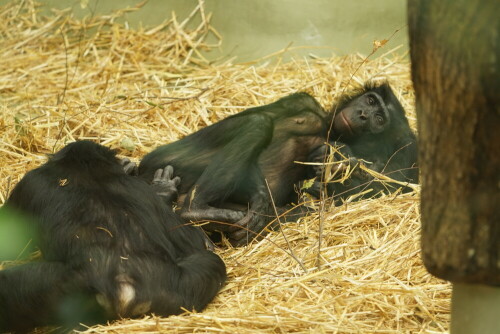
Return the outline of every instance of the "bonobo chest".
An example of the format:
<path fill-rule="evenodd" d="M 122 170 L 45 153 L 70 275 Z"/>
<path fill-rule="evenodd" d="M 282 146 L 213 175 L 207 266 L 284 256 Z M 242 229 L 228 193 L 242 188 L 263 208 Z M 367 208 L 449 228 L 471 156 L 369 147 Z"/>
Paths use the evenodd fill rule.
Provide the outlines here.
<path fill-rule="evenodd" d="M 271 191 L 277 202 L 281 201 L 286 202 L 290 194 L 294 192 L 294 184 L 306 178 L 307 166 L 297 162 L 306 162 L 311 151 L 323 144 L 325 140 L 324 132 L 326 128 L 324 118 L 317 114 L 308 110 L 294 116 L 276 120 L 275 122 L 272 141 L 269 145 L 261 154 L 258 162 Z"/>

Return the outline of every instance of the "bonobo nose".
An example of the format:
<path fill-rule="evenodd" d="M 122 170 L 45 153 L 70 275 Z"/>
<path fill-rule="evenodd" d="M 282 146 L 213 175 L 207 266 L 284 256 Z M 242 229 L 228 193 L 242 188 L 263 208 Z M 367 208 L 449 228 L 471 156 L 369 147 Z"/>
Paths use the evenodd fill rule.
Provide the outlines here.
<path fill-rule="evenodd" d="M 357 112 L 359 117 L 362 121 L 366 121 L 368 118 L 364 111 L 362 110 L 358 110 L 358 112 Z"/>

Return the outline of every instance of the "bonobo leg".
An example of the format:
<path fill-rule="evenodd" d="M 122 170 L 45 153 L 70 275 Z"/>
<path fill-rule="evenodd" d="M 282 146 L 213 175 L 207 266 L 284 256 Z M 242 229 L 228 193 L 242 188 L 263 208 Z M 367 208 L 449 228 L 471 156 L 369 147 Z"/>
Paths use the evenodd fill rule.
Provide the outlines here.
<path fill-rule="evenodd" d="M 275 213 L 272 207 L 272 200 L 259 167 L 254 164 L 248 171 L 246 178 L 247 185 L 244 188 L 248 193 L 250 197 L 247 215 L 229 228 L 228 238 L 234 246 L 240 246 L 245 245 L 256 237 L 261 236 L 265 233 L 264 229 L 272 220 L 276 218 Z"/>
<path fill-rule="evenodd" d="M 181 215 L 184 219 L 196 221 L 207 220 L 223 223 L 217 225 L 217 229 L 223 231 L 232 231 L 236 228 L 246 228 L 254 232 L 262 229 L 262 221 L 249 217 L 264 211 L 268 213 L 270 201 L 262 173 L 258 164 L 258 157 L 272 139 L 273 129 L 273 120 L 265 114 L 250 114 L 245 116 L 228 119 L 224 125 L 229 129 L 233 129 L 234 133 L 224 133 L 225 142 L 212 159 L 187 195 Z M 219 207 L 224 202 L 249 203 L 249 215 L 242 211 L 228 209 Z M 231 223 L 236 225 L 230 228 Z"/>
<path fill-rule="evenodd" d="M 216 295 L 224 283 L 226 278 L 226 272 L 225 265 L 219 256 L 207 250 L 200 250 L 182 258 L 176 259 L 176 263 L 165 263 L 165 261 L 158 259 L 148 259 L 141 261 L 140 265 L 136 266 L 141 275 L 148 278 L 137 291 L 137 299 L 151 301 L 151 305 L 150 312 L 164 316 L 183 313 L 183 309 L 201 311 Z"/>
<path fill-rule="evenodd" d="M 104 312 L 98 305 L 94 295 L 87 290 L 86 284 L 78 272 L 69 268 L 65 264 L 58 262 L 33 262 L 0 271 L 0 332 L 12 331 L 19 332 L 29 331 L 35 327 L 57 324 L 62 324 L 66 327 L 73 328 L 80 323 L 92 325 L 106 320 Z"/>
<path fill-rule="evenodd" d="M 248 170 L 245 181 L 245 186 L 243 189 L 247 191 L 250 197 L 247 215 L 242 219 L 229 227 L 227 234 L 228 238 L 232 245 L 237 246 L 245 245 L 255 238 L 263 237 L 269 230 L 277 230 L 279 227 L 279 223 L 283 223 L 289 221 L 294 221 L 306 215 L 309 211 L 306 207 L 302 205 L 295 207 L 288 205 L 274 208 L 272 204 L 272 199 L 270 195 L 270 191 L 262 173 L 258 166 L 254 166 Z M 281 217 L 278 220 L 277 216 Z"/>

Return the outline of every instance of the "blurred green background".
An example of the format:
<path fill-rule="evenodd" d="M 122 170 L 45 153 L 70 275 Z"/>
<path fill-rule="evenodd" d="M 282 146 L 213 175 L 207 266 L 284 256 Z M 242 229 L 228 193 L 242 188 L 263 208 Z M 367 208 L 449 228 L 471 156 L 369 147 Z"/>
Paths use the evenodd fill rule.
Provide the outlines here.
<path fill-rule="evenodd" d="M 213 13 L 211 24 L 224 37 L 220 51 L 210 53 L 207 58 L 216 59 L 222 57 L 237 57 L 236 61 L 253 60 L 283 49 L 292 44 L 293 51 L 288 55 L 297 55 L 312 54 L 323 57 L 359 52 L 367 56 L 371 52 L 374 40 L 385 40 L 398 30 L 384 49 L 385 52 L 397 46 L 402 46 L 397 52 L 402 53 L 407 51 L 406 0 L 355 0 L 351 1 L 341 0 L 205 0 L 206 13 Z M 139 12 L 127 13 L 125 17 L 129 24 L 136 27 L 140 24 L 146 27 L 157 25 L 169 17 L 174 10 L 179 19 L 186 17 L 199 2 L 198 0 L 149 0 Z M 136 5 L 141 0 L 88 0 L 87 8 L 81 9 L 81 0 L 41 0 L 45 12 L 51 8 L 71 8 L 77 17 L 83 17 L 92 13 L 106 14 L 113 10 Z M 0 0 L 0 4 L 6 4 L 7 0 Z M 301 49 L 301 45 L 314 48 Z"/>

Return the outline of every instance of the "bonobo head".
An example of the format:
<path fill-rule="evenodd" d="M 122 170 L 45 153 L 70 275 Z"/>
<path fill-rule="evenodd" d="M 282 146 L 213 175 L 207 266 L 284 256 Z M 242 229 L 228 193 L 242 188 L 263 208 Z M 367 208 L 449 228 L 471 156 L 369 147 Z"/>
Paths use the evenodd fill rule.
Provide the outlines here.
<path fill-rule="evenodd" d="M 88 173 L 97 177 L 104 177 L 104 175 L 115 174 L 120 174 L 125 173 L 116 156 L 116 151 L 88 140 L 80 140 L 69 144 L 59 151 L 49 157 L 47 164 L 53 168 L 62 168 L 68 171 L 72 174 L 81 172 Z M 89 178 L 80 178 L 83 180 L 87 180 Z"/>
<path fill-rule="evenodd" d="M 334 106 L 331 111 L 333 119 L 333 125 L 331 139 L 349 143 L 357 140 L 363 138 L 363 142 L 370 137 L 388 136 L 392 130 L 397 131 L 404 128 L 406 133 L 409 129 L 409 126 L 405 116 L 404 110 L 400 103 L 387 83 L 377 85 L 371 84 L 366 85 L 362 90 L 353 96 L 344 97 L 337 106 Z"/>

